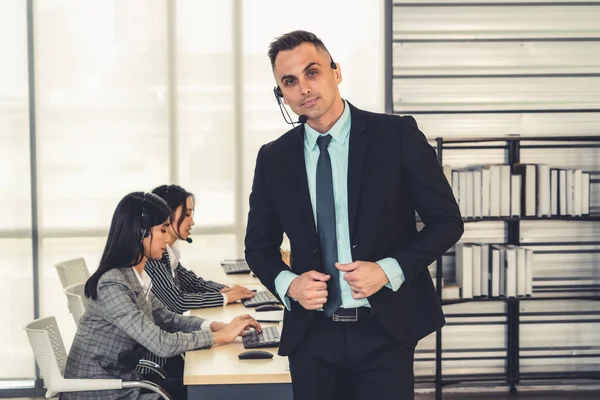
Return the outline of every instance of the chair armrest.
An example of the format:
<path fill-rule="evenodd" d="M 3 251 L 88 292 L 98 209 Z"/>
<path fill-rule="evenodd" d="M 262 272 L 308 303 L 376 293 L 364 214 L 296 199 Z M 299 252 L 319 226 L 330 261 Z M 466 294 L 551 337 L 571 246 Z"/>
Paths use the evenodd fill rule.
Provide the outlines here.
<path fill-rule="evenodd" d="M 153 362 L 148 360 L 142 359 L 143 360 L 139 360 L 137 368 L 143 367 L 149 369 L 158 375 L 163 379 L 166 379 L 171 378 L 170 377 L 166 370 L 165 370 L 157 364 Z"/>
<path fill-rule="evenodd" d="M 52 392 L 58 393 L 63 392 L 73 392 L 88 391 L 103 390 L 116 389 L 118 390 L 122 388 L 122 380 L 118 379 L 61 379 L 57 382 L 53 382 L 52 388 Z"/>
<path fill-rule="evenodd" d="M 173 400 L 170 394 L 166 392 L 163 388 L 156 384 L 152 382 L 141 380 L 143 381 L 122 381 L 122 388 L 136 388 L 147 389 L 158 394 L 165 400 Z"/>

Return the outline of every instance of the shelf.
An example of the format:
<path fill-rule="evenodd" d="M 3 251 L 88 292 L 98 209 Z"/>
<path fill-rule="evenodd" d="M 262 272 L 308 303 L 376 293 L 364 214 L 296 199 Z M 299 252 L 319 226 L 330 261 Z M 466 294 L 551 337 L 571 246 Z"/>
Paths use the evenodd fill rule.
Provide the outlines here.
<path fill-rule="evenodd" d="M 502 221 L 506 222 L 517 221 L 600 221 L 600 215 L 587 215 L 579 217 L 571 216 L 562 216 L 540 217 L 531 216 L 513 217 L 483 217 L 479 218 L 475 217 L 464 217 L 463 220 L 464 223 L 482 222 L 495 221 Z"/>
<path fill-rule="evenodd" d="M 593 221 L 595 222 L 600 221 L 600 215 L 587 215 L 585 216 L 576 217 L 574 216 L 562 216 L 540 217 L 533 216 L 511 217 L 463 217 L 462 219 L 464 223 L 489 222 L 495 222 L 532 221 Z M 416 220 L 417 223 L 424 223 L 421 219 L 417 217 Z"/>
<path fill-rule="evenodd" d="M 544 380 L 567 379 L 600 379 L 600 372 L 588 371 L 590 372 L 584 371 L 580 372 L 560 372 L 520 373 L 518 381 L 533 380 Z M 462 383 L 492 381 L 501 381 L 506 382 L 506 374 L 473 374 L 471 375 L 447 375 L 442 377 L 442 385 L 445 386 Z M 424 383 L 434 383 L 435 381 L 434 377 L 428 376 L 422 376 L 420 377 L 415 377 L 415 383 L 423 384 Z"/>
<path fill-rule="evenodd" d="M 455 384 L 465 382 L 497 381 L 505 381 L 506 377 L 505 374 L 483 374 L 461 375 L 457 375 L 443 376 L 442 386 L 443 385 Z M 415 383 L 435 383 L 435 378 L 431 376 L 422 376 L 420 377 L 415 377 Z"/>
<path fill-rule="evenodd" d="M 473 143 L 482 142 L 501 142 L 524 141 L 536 141 L 547 142 L 556 141 L 567 142 L 573 141 L 596 142 L 600 142 L 600 136 L 560 136 L 538 137 L 511 135 L 513 136 L 495 137 L 483 137 L 461 138 L 435 138 L 442 140 L 443 145 L 444 144 Z"/>
<path fill-rule="evenodd" d="M 522 301 L 534 301 L 557 300 L 583 300 L 596 301 L 600 300 L 600 293 L 599 295 L 587 296 L 566 296 L 546 297 L 530 296 L 532 297 L 504 298 L 503 297 L 497 298 L 483 298 L 461 299 L 452 299 L 442 300 L 442 305 L 449 305 L 465 303 L 476 302 L 496 302 L 503 301 L 501 302 Z"/>

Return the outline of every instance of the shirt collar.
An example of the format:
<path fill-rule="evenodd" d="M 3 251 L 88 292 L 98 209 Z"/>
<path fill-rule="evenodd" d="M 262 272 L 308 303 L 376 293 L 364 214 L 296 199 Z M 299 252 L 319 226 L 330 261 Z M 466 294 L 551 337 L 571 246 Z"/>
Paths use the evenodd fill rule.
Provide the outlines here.
<path fill-rule="evenodd" d="M 175 243 L 171 248 L 167 243 L 166 248 L 166 250 L 168 254 L 168 257 L 171 269 L 175 270 L 177 266 L 178 266 L 181 255 L 179 250 Z"/>
<path fill-rule="evenodd" d="M 326 134 L 331 134 L 332 139 L 345 145 L 350 132 L 351 118 L 350 110 L 347 103 L 344 99 L 344 111 L 338 120 Z M 305 144 L 310 151 L 314 150 L 317 140 L 322 135 L 320 133 L 309 126 L 308 124 L 304 124 L 305 132 Z"/>
<path fill-rule="evenodd" d="M 146 273 L 145 268 L 140 275 L 134 267 L 131 268 L 134 270 L 135 275 L 139 282 L 146 299 L 148 298 L 149 292 L 152 284 L 150 276 Z"/>

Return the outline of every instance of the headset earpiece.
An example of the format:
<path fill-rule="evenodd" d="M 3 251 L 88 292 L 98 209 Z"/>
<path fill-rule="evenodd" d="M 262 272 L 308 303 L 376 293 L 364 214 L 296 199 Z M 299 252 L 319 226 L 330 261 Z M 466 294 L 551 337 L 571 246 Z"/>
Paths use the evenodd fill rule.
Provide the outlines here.
<path fill-rule="evenodd" d="M 141 217 L 140 226 L 141 224 L 140 235 L 141 237 L 140 242 L 142 242 L 145 238 L 149 236 L 150 232 L 147 228 L 144 227 L 149 226 L 149 221 L 147 221 L 149 218 L 145 211 L 146 194 L 145 192 L 142 199 L 141 212 Z"/>
<path fill-rule="evenodd" d="M 332 69 L 336 70 L 337 68 L 337 64 L 333 60 L 332 58 L 330 64 Z"/>

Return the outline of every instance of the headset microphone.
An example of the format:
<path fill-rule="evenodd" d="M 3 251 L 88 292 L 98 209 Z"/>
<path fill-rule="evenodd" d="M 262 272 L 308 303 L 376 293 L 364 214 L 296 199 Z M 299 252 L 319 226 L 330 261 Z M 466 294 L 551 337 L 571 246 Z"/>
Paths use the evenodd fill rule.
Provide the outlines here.
<path fill-rule="evenodd" d="M 189 238 L 185 239 L 186 242 L 191 243 L 194 241 L 192 239 L 188 237 Z"/>
<path fill-rule="evenodd" d="M 305 124 L 307 121 L 307 115 L 300 115 L 297 121 L 293 121 L 282 101 L 283 95 L 279 86 L 275 86 L 273 89 L 273 93 L 280 108 L 281 113 L 286 123 L 293 125 L 293 128 L 302 142 L 303 139 L 302 136 L 296 125 L 297 124 Z"/>

